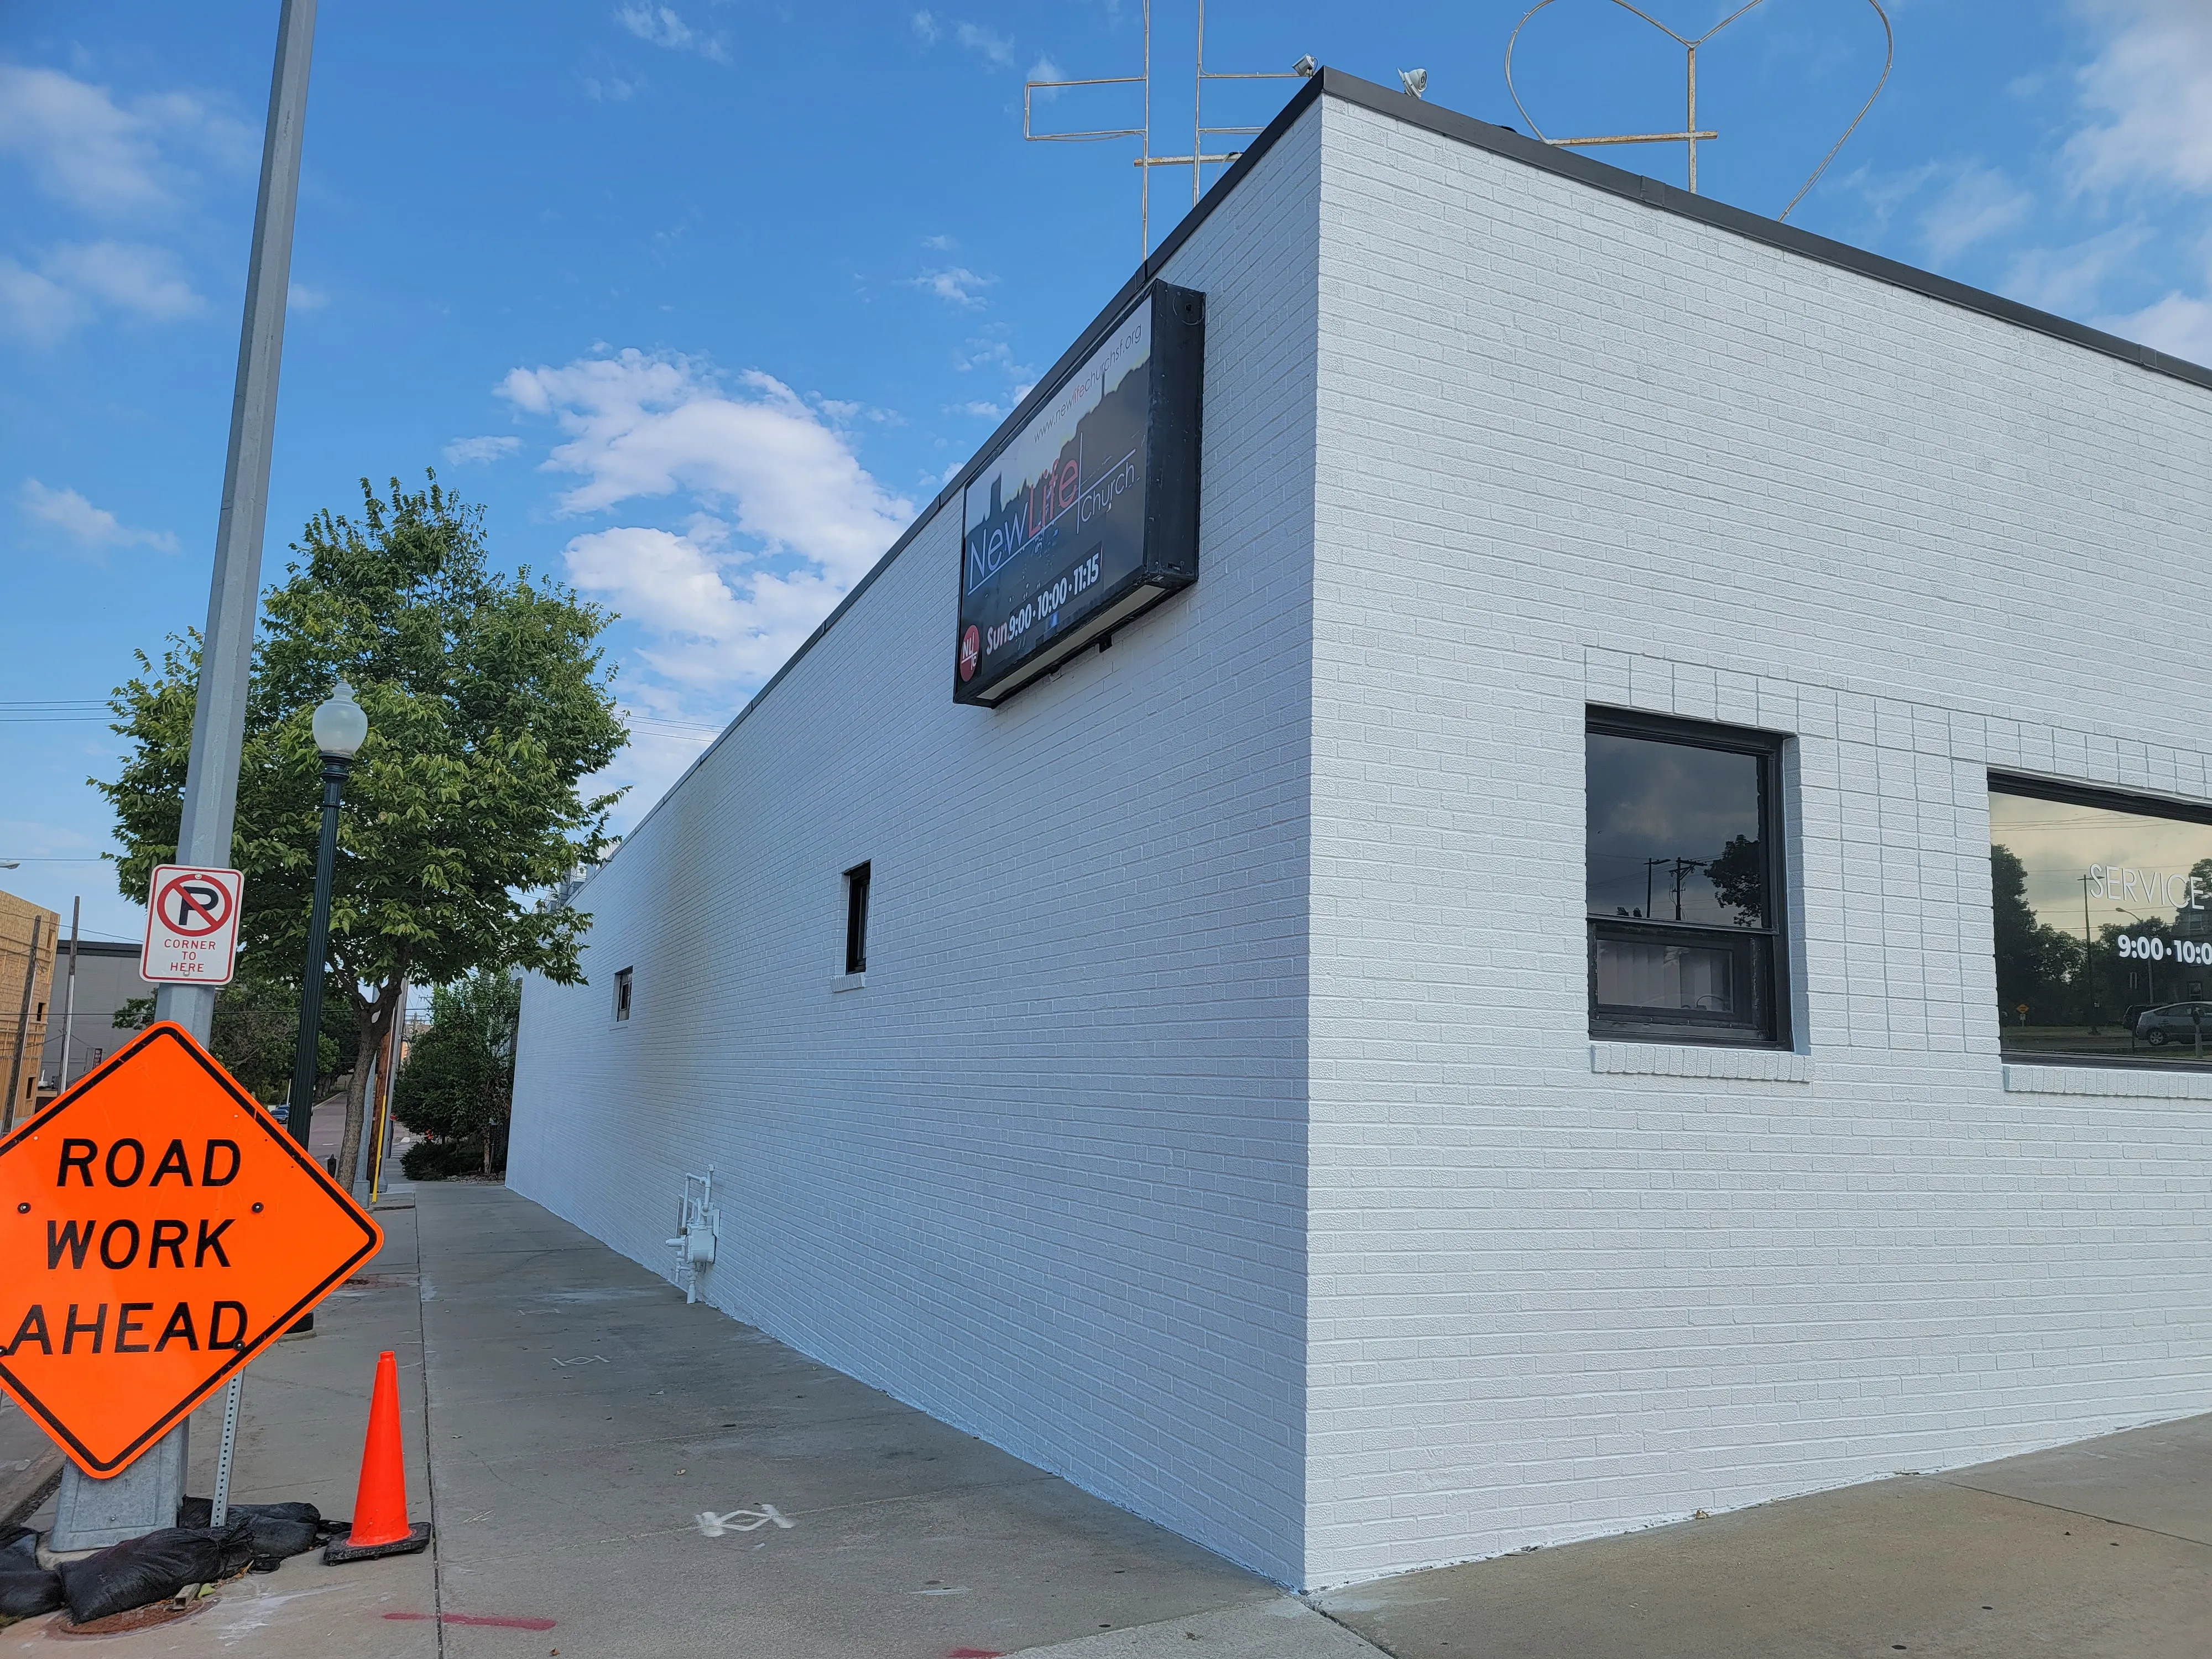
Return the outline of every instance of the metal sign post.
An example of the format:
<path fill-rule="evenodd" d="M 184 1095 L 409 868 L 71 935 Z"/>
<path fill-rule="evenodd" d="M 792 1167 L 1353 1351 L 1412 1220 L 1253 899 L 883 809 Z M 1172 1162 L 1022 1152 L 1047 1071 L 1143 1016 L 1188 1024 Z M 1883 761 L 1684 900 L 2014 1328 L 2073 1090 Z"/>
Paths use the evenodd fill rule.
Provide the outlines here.
<path fill-rule="evenodd" d="M 228 866 L 250 674 L 307 88 L 317 0 L 283 0 L 252 240 L 208 617 L 203 638 L 178 857 L 203 867 Z M 106 1546 L 173 1522 L 185 1471 L 185 1431 L 181 1422 L 168 1437 L 161 1456 L 143 1460 L 131 1474 L 110 1481 L 88 1477 L 74 1462 L 65 1466 L 51 1548 L 65 1551 Z M 214 985 L 161 985 L 156 992 L 156 1018 L 174 1020 L 203 1042 L 211 1032 Z"/>

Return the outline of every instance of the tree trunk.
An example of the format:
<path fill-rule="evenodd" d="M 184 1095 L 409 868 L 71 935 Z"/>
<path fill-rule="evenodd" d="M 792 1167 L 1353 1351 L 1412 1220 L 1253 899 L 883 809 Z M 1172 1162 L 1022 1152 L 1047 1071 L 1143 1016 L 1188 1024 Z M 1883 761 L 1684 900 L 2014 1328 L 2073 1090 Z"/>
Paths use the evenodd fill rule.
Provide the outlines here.
<path fill-rule="evenodd" d="M 347 1094 L 345 1125 L 337 1161 L 337 1180 L 350 1191 L 360 1154 L 365 1122 L 369 1075 L 375 1063 L 381 1080 L 382 1042 L 392 1018 L 398 981 L 381 986 L 374 1000 L 356 1000 L 361 1030 L 361 1044 Z"/>

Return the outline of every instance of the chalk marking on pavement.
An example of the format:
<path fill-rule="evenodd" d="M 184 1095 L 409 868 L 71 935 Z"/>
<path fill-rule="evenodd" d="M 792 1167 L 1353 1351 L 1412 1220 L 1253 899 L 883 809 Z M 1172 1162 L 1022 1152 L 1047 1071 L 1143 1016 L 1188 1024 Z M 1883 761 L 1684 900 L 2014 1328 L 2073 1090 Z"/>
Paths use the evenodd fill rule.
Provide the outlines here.
<path fill-rule="evenodd" d="M 757 1510 L 738 1509 L 720 1516 L 708 1510 L 701 1512 L 695 1518 L 702 1535 L 709 1538 L 720 1537 L 730 1532 L 748 1533 L 772 1524 L 779 1529 L 791 1529 L 796 1523 L 781 1514 L 772 1504 L 762 1504 Z"/>
<path fill-rule="evenodd" d="M 526 1630 L 542 1632 L 556 1627 L 556 1620 L 533 1617 L 471 1615 L 453 1613 L 433 1613 L 408 1611 L 393 1611 L 381 1615 L 386 1620 L 437 1622 L 442 1626 L 470 1626 Z"/>
<path fill-rule="evenodd" d="M 556 1358 L 553 1360 L 556 1366 L 562 1367 L 586 1364 L 592 1363 L 609 1364 L 603 1355 L 595 1355 L 572 1359 L 562 1359 Z"/>
<path fill-rule="evenodd" d="M 916 1595 L 933 1596 L 955 1595 L 969 1593 L 969 1588 L 964 1586 L 943 1588 L 929 1588 L 910 1592 Z"/>

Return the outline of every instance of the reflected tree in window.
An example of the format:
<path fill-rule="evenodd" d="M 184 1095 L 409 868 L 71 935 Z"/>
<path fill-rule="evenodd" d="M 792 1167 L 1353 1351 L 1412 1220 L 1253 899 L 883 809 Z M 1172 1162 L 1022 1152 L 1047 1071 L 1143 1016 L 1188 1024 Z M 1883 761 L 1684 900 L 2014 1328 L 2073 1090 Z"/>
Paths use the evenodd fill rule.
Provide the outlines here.
<path fill-rule="evenodd" d="M 1758 839 L 1740 835 L 1729 839 L 1720 854 L 1707 864 L 1707 874 L 1719 904 L 1735 913 L 1737 926 L 1760 927 L 1765 921 L 1765 874 L 1763 851 Z"/>
<path fill-rule="evenodd" d="M 2075 1023 L 2086 1017 L 2080 987 L 2084 942 L 2058 928 L 2039 922 L 2027 897 L 2027 872 L 2021 860 L 2007 846 L 1996 842 L 1990 850 L 1997 995 L 2005 1024 L 2045 1025 Z"/>

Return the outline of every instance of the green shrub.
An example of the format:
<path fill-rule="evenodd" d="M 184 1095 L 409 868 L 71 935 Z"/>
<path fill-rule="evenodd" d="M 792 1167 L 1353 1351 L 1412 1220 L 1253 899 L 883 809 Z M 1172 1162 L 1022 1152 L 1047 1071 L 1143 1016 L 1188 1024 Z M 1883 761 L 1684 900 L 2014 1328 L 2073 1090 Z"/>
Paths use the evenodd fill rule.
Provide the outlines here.
<path fill-rule="evenodd" d="M 473 1138 L 461 1140 L 422 1140 L 408 1149 L 402 1158 L 402 1171 L 410 1181 L 433 1181 L 479 1174 L 482 1170 L 482 1148 L 480 1143 Z"/>

